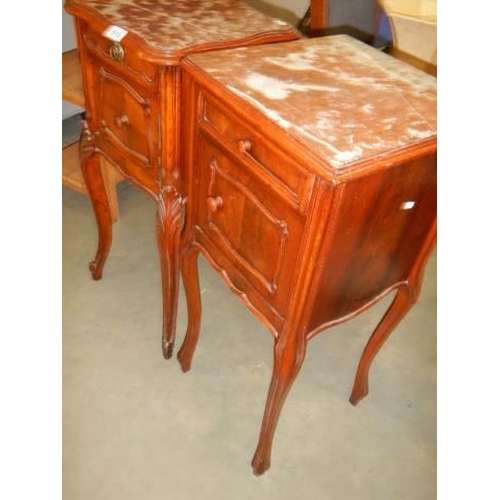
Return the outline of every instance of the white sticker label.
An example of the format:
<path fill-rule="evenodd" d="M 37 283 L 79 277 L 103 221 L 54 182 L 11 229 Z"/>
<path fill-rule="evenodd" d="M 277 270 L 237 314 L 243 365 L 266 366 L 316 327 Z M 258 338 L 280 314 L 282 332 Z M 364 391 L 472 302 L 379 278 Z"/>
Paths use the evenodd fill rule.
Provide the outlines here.
<path fill-rule="evenodd" d="M 127 35 L 128 31 L 120 27 L 115 25 L 111 25 L 102 33 L 105 37 L 115 42 L 119 42 Z"/>
<path fill-rule="evenodd" d="M 415 205 L 416 202 L 414 201 L 405 201 L 407 202 L 403 202 L 400 206 L 400 209 L 404 210 L 408 210 L 412 209 Z"/>

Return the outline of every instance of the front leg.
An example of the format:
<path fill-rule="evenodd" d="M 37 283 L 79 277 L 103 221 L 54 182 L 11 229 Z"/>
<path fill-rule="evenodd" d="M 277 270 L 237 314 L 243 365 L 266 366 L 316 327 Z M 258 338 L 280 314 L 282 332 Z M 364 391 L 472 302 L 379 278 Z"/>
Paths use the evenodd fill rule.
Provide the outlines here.
<path fill-rule="evenodd" d="M 179 259 L 180 239 L 183 223 L 183 208 L 185 200 L 172 185 L 168 185 L 162 189 L 158 200 L 157 215 L 157 242 L 159 251 L 161 271 L 163 306 L 162 351 L 166 359 L 171 358 L 174 344 L 179 290 Z"/>
<path fill-rule="evenodd" d="M 98 231 L 98 246 L 94 260 L 89 265 L 93 280 L 101 280 L 104 264 L 109 253 L 112 241 L 112 221 L 111 212 L 102 172 L 100 158 L 96 152 L 95 139 L 94 135 L 89 131 L 87 123 L 83 120 L 82 127 L 82 133 L 80 138 L 79 153 L 80 164 L 87 190 L 94 212 L 96 219 Z"/>
<path fill-rule="evenodd" d="M 274 344 L 274 361 L 273 372 L 264 414 L 258 445 L 252 461 L 253 470 L 255 475 L 262 475 L 270 466 L 270 461 L 272 442 L 280 413 L 287 395 L 302 365 L 306 350 L 306 340 L 304 335 L 284 335 L 280 334 Z"/>

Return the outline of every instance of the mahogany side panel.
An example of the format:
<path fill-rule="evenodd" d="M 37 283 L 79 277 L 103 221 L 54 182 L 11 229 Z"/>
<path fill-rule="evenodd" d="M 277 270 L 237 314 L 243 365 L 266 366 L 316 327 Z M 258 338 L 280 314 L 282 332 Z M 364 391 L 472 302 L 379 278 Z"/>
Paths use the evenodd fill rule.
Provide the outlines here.
<path fill-rule="evenodd" d="M 326 262 L 315 295 L 314 304 L 308 329 L 310 333 L 344 317 L 350 317 L 393 285 L 407 281 L 420 250 L 435 222 L 437 199 L 437 173 L 436 152 L 426 156 L 405 161 L 344 183 L 344 195 L 339 206 L 334 208 L 338 212 L 336 226 L 326 239 L 322 259 Z"/>

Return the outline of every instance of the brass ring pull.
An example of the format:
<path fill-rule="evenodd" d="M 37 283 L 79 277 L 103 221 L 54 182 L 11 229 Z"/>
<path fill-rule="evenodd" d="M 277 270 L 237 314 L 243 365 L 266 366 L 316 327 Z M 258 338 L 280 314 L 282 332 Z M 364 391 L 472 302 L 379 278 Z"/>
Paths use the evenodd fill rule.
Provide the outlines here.
<path fill-rule="evenodd" d="M 115 61 L 119 62 L 123 61 L 124 57 L 124 49 L 119 42 L 115 42 L 113 43 L 112 43 L 109 50 L 110 54 L 110 55 Z"/>
<path fill-rule="evenodd" d="M 129 124 L 129 120 L 126 114 L 121 115 L 123 116 L 115 116 L 114 120 L 115 124 L 118 128 L 123 128 L 121 127 Z"/>
<path fill-rule="evenodd" d="M 209 210 L 213 213 L 223 206 L 223 199 L 219 196 L 215 197 L 208 197 L 207 200 L 207 206 Z"/>

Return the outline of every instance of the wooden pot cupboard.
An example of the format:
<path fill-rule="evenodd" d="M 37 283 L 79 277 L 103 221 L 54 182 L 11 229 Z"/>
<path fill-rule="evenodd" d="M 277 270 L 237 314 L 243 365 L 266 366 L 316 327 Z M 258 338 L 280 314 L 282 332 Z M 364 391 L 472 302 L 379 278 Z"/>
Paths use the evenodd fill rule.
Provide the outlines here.
<path fill-rule="evenodd" d="M 180 132 L 181 110 L 179 61 L 186 53 L 236 46 L 292 40 L 300 36 L 295 29 L 283 22 L 264 15 L 239 0 L 122 0 L 68 0 L 65 5 L 67 12 L 74 16 L 78 50 L 80 57 L 87 114 L 80 142 L 81 167 L 96 216 L 99 238 L 97 253 L 90 267 L 93 278 L 100 279 L 112 239 L 112 222 L 98 157 L 103 157 L 117 168 L 121 175 L 151 195 L 157 202 L 157 233 L 161 267 L 164 304 L 163 350 L 167 359 L 172 353 L 178 290 L 178 244 L 182 227 L 185 198 L 180 182 Z"/>
<path fill-rule="evenodd" d="M 368 370 L 380 347 L 418 298 L 425 264 L 436 240 L 436 79 L 345 35 L 297 40 L 296 31 L 235 1 L 117 2 L 70 0 L 65 7 L 75 16 L 88 113 L 80 148 L 82 166 L 96 216 L 99 235 L 97 256 L 90 266 L 93 278 L 99 280 L 111 243 L 111 221 L 97 155 L 103 155 L 125 176 L 156 199 L 158 206 L 156 222 L 163 283 L 164 321 L 162 343 L 165 358 L 172 355 L 178 296 L 178 273 L 182 274 L 188 306 L 188 328 L 177 357 L 184 372 L 189 370 L 200 331 L 201 305 L 197 261 L 200 252 L 256 316 L 268 327 L 274 338 L 274 365 L 258 445 L 251 464 L 256 475 L 269 469 L 273 437 L 284 400 L 303 363 L 309 341 L 322 331 L 357 315 L 391 292 L 393 301 L 370 338 L 360 360 L 350 399 L 356 405 L 368 392 Z M 102 33 L 113 25 L 128 31 L 121 40 L 111 41 Z"/>

